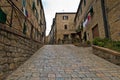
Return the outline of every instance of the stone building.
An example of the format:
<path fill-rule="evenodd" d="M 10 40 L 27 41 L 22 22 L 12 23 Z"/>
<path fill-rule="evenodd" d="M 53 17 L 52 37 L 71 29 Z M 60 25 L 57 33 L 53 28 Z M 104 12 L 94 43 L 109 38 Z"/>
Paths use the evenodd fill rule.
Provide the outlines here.
<path fill-rule="evenodd" d="M 8 24 L 6 26 L 14 28 L 20 32 L 21 32 L 26 35 L 26 36 L 31 37 L 36 40 L 39 41 L 43 41 L 41 40 L 45 38 L 45 33 L 46 25 L 44 12 L 43 7 L 41 1 L 42 0 L 1 0 L 0 3 L 1 8 L 0 6 L 1 13 L 2 12 L 4 12 L 6 16 L 6 22 L 4 23 Z"/>
<path fill-rule="evenodd" d="M 17 68 L 29 58 L 40 48 L 42 47 L 45 41 L 45 34 L 46 24 L 44 12 L 42 5 L 41 0 L 0 0 L 0 80 L 3 80 Z"/>
<path fill-rule="evenodd" d="M 110 29 L 110 38 L 113 40 L 117 40 L 118 41 L 119 40 L 120 42 L 120 0 L 104 0 L 105 2 L 104 1 L 105 5 L 106 13 L 108 25 Z"/>
<path fill-rule="evenodd" d="M 120 6 L 118 5 L 120 2 L 119 0 L 115 1 L 116 0 L 109 0 L 111 1 L 107 0 L 81 0 L 76 14 L 75 18 L 74 22 L 75 21 L 76 30 L 80 37 L 81 41 L 91 41 L 95 38 L 97 37 L 104 38 L 110 38 L 114 40 L 120 40 L 120 34 L 119 36 L 120 29 L 118 25 L 120 24 L 119 21 L 119 15 L 120 11 L 117 9 L 120 9 Z M 112 5 L 110 4 L 114 4 L 113 7 L 111 7 Z M 115 20 L 116 20 L 118 21 L 115 22 Z M 113 22 L 114 20 L 114 23 L 111 22 Z"/>
<path fill-rule="evenodd" d="M 69 13 L 65 12 L 67 13 L 57 13 L 56 12 L 54 25 L 55 29 L 55 41 L 57 44 L 72 43 L 72 39 L 74 38 L 75 31 L 74 22 L 75 14 L 77 13 L 73 13 L 67 12 Z"/>
<path fill-rule="evenodd" d="M 92 38 L 99 37 L 103 38 L 105 37 L 105 33 L 104 24 L 101 6 L 101 0 L 88 0 L 90 1 L 86 0 L 81 0 L 79 6 L 77 13 L 75 18 L 76 30 L 78 30 L 78 31 L 81 35 L 81 39 L 84 41 L 90 40 L 90 41 L 94 39 Z"/>
<path fill-rule="evenodd" d="M 56 33 L 55 20 L 54 18 L 53 21 L 53 22 L 51 26 L 51 31 L 50 29 L 49 35 L 50 39 L 49 40 L 49 44 L 55 44 L 56 42 L 56 34 L 54 33 Z"/>

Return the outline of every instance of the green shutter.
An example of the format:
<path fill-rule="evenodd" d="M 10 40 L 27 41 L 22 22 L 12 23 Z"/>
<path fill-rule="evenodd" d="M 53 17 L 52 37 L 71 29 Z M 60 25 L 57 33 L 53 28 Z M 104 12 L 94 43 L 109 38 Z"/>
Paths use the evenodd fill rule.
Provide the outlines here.
<path fill-rule="evenodd" d="M 37 9 L 36 11 L 36 17 L 38 21 L 39 15 Z"/>
<path fill-rule="evenodd" d="M 7 15 L 3 12 L 1 8 L 0 9 L 0 23 L 1 23 L 5 24 L 7 19 Z"/>
<path fill-rule="evenodd" d="M 23 34 L 26 34 L 27 28 L 26 23 L 24 21 L 23 30 Z"/>
<path fill-rule="evenodd" d="M 93 14 L 93 7 L 91 7 L 89 12 L 92 14 Z"/>
<path fill-rule="evenodd" d="M 35 6 L 35 2 L 33 0 L 32 7 L 33 12 L 34 11 L 36 7 Z"/>
<path fill-rule="evenodd" d="M 25 7 L 26 7 L 26 0 L 22 0 L 22 6 Z"/>
<path fill-rule="evenodd" d="M 82 15 L 82 6 L 80 9 Z"/>
<path fill-rule="evenodd" d="M 86 0 L 84 0 L 84 7 L 86 4 Z"/>

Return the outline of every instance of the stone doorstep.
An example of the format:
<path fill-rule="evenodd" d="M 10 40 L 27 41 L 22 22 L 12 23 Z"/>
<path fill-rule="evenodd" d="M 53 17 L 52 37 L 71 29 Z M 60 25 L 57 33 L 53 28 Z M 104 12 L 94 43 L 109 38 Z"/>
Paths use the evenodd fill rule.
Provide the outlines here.
<path fill-rule="evenodd" d="M 119 52 L 106 48 L 93 45 L 92 44 L 92 48 L 100 50 L 108 53 L 116 56 L 120 56 L 120 52 Z"/>

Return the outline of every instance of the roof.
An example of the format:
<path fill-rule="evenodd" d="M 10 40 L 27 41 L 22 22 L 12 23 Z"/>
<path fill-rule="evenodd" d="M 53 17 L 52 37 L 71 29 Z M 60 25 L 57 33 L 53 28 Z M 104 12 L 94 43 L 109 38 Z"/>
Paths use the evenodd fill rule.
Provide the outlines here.
<path fill-rule="evenodd" d="M 76 12 L 58 12 L 55 14 L 76 14 Z"/>
<path fill-rule="evenodd" d="M 59 14 L 76 14 L 76 12 L 57 12 L 55 15 L 55 19 L 56 17 L 56 15 Z"/>

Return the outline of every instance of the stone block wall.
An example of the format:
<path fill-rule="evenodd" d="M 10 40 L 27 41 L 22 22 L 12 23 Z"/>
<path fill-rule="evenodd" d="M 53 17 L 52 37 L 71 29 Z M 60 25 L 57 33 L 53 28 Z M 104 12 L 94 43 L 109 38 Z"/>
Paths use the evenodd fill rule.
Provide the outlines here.
<path fill-rule="evenodd" d="M 106 7 L 108 22 L 110 30 L 110 35 L 111 39 L 116 41 L 120 41 L 120 25 L 119 27 L 120 23 L 120 9 L 119 11 L 120 7 L 120 0 L 105 0 L 106 2 Z"/>
<path fill-rule="evenodd" d="M 77 30 L 79 26 L 80 28 L 83 27 L 83 30 L 81 32 L 81 37 L 83 40 L 84 43 L 84 38 L 86 32 L 86 37 L 88 41 L 92 41 L 95 37 L 92 37 L 96 35 L 96 34 L 100 34 L 97 36 L 96 37 L 104 38 L 105 36 L 105 32 L 103 19 L 102 8 L 101 4 L 101 0 L 81 0 L 79 5 L 77 13 L 76 12 L 75 23 L 76 28 Z M 85 21 L 88 17 L 86 16 L 91 15 L 90 16 L 90 18 L 87 22 L 85 27 L 84 25 L 82 24 L 86 22 Z M 98 31 L 95 31 L 98 33 L 93 33 L 94 31 L 92 30 L 96 27 L 98 27 Z M 93 11 L 94 12 L 90 15 L 90 12 L 91 8 Z"/>
<path fill-rule="evenodd" d="M 60 43 L 58 41 L 59 39 L 63 40 L 65 34 L 67 34 L 69 39 L 71 39 L 71 35 L 70 37 L 71 33 L 75 33 L 75 28 L 73 24 L 74 24 L 74 21 L 75 13 L 71 12 L 62 13 L 58 12 L 60 13 L 56 13 L 55 18 L 56 34 L 55 32 L 56 38 L 56 43 Z M 63 17 L 66 16 L 69 18 L 65 20 L 64 21 Z M 65 29 L 65 24 L 67 27 L 67 29 Z"/>
<path fill-rule="evenodd" d="M 92 46 L 93 48 L 93 54 L 97 55 L 97 56 L 101 57 L 106 60 L 118 65 L 120 65 L 120 53 L 106 48 L 96 46 Z"/>
<path fill-rule="evenodd" d="M 94 38 L 96 38 L 92 36 L 95 36 L 97 34 L 99 35 L 97 36 L 96 37 L 104 38 L 105 37 L 105 33 L 104 24 L 102 11 L 101 0 L 97 0 L 97 1 L 94 0 L 92 4 L 91 5 L 93 8 L 93 15 L 91 16 L 91 20 L 89 21 L 88 22 L 85 28 L 85 30 L 83 33 L 83 37 L 84 36 L 84 32 L 86 31 L 87 35 L 87 40 L 89 41 L 93 41 Z M 98 31 L 97 31 L 94 33 L 93 29 L 96 27 L 98 27 Z M 90 8 L 90 7 L 89 6 L 89 8 Z"/>
<path fill-rule="evenodd" d="M 22 34 L 21 34 L 13 29 L 9 27 L 6 27 L 2 25 L 0 25 L 0 80 L 4 80 L 7 75 L 8 75 L 21 65 L 23 63 L 35 53 L 33 52 L 36 52 L 41 46 L 42 48 L 42 43 L 36 41 L 31 39 L 26 36 Z"/>

